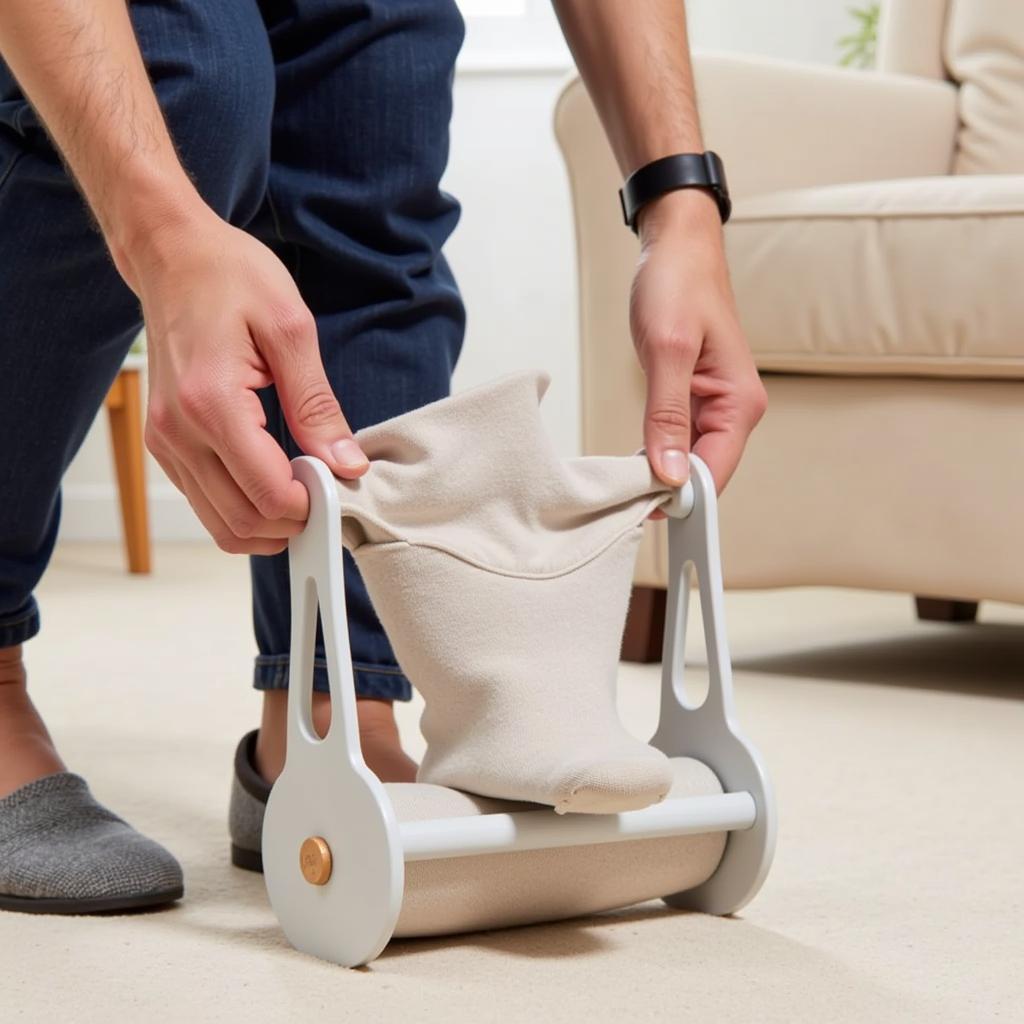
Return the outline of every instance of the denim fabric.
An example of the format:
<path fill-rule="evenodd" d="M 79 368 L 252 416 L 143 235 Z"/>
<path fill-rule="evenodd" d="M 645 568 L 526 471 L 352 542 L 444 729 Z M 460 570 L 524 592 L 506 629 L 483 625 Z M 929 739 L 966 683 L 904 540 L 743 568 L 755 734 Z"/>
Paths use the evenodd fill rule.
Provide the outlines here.
<path fill-rule="evenodd" d="M 464 29 L 453 0 L 172 0 L 133 0 L 130 13 L 162 108 L 182 159 L 204 197 L 222 216 L 268 243 L 289 267 L 317 320 L 321 350 L 329 378 L 355 430 L 447 395 L 464 328 L 464 307 L 440 249 L 458 220 L 458 205 L 438 188 L 447 157 L 452 70 Z M 59 519 L 59 485 L 141 323 L 137 301 L 113 270 L 100 237 L 35 117 L 0 64 L 0 502 L 0 647 L 19 643 L 39 631 L 39 615 L 32 593 L 51 554 Z M 251 558 L 257 688 L 285 687 L 290 634 L 287 557 Z M 362 695 L 406 699 L 410 693 L 354 565 L 346 554 L 345 581 L 357 689 Z M 269 429 L 291 456 L 300 453 L 285 426 L 274 389 L 262 393 Z M 322 647 L 316 661 L 314 686 L 327 689 Z"/>

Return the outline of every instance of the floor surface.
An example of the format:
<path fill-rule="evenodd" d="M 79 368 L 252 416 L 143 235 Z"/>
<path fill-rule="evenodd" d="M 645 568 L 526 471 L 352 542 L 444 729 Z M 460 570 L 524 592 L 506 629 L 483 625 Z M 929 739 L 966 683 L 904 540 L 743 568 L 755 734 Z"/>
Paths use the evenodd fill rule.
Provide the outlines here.
<path fill-rule="evenodd" d="M 33 690 L 71 767 L 87 776 L 99 798 L 177 853 L 186 868 L 187 899 L 172 909 L 155 914 L 75 919 L 0 913 L 0 1021 L 402 1021 L 974 1022 L 1024 1019 L 1024 800 L 1024 609 L 990 604 L 974 626 L 917 624 L 907 597 L 823 590 L 730 594 L 727 603 L 740 720 L 767 758 L 779 796 L 780 832 L 776 863 L 761 894 L 734 919 L 675 912 L 655 903 L 587 920 L 446 939 L 395 943 L 370 967 L 353 972 L 300 955 L 287 945 L 268 906 L 260 877 L 229 867 L 225 817 L 232 751 L 239 735 L 257 722 L 258 700 L 247 687 L 251 652 L 246 564 L 201 545 L 161 548 L 151 578 L 124 576 L 116 547 L 62 546 L 40 595 L 45 632 L 27 647 Z M 624 720 L 643 736 L 655 722 L 658 669 L 623 666 L 620 695 Z M 409 748 L 421 749 L 414 705 L 401 713 Z M 694 643 L 691 675 L 698 689 L 703 654 Z"/>

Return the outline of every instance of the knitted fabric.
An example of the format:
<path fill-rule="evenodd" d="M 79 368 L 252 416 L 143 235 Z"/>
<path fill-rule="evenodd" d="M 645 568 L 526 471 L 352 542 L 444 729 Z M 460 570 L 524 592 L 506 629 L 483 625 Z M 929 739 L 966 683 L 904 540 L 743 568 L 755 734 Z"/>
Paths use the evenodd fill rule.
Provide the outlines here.
<path fill-rule="evenodd" d="M 46 900 L 107 900 L 143 898 L 149 896 L 173 899 L 181 894 L 183 883 L 180 865 L 166 849 L 142 835 L 94 799 L 84 778 L 62 771 L 33 781 L 0 800 L 0 896 Z"/>
<path fill-rule="evenodd" d="M 357 436 L 371 469 L 358 481 L 339 481 L 344 543 L 353 553 L 403 670 L 426 699 L 421 727 L 428 746 L 417 780 L 492 797 L 549 804 L 561 812 L 620 812 L 663 800 L 673 775 L 664 755 L 626 733 L 615 708 L 616 672 L 634 562 L 645 518 L 670 496 L 643 456 L 559 459 L 543 429 L 539 406 L 548 378 L 536 373 L 507 377 L 361 431 Z"/>

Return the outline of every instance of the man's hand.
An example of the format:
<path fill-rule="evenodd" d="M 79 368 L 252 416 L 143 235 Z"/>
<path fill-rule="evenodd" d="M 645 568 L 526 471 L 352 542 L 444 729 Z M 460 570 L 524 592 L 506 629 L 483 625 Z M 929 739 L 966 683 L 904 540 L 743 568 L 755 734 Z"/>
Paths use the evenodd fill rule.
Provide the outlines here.
<path fill-rule="evenodd" d="M 691 449 L 707 462 L 720 492 L 734 472 L 749 434 L 764 412 L 766 397 L 739 326 L 725 262 L 719 213 L 713 199 L 703 191 L 686 189 L 669 193 L 643 207 L 637 221 L 644 249 L 634 284 L 630 311 L 633 339 L 648 382 L 644 437 L 652 467 L 663 481 L 677 486 L 688 478 L 688 453 Z M 649 0 L 637 5 L 614 0 L 554 0 L 555 8 L 583 78 L 596 107 L 624 178 L 648 163 L 671 154 L 704 152 L 690 60 L 683 0 Z"/>
<path fill-rule="evenodd" d="M 300 531 L 308 511 L 308 493 L 293 477 L 286 454 L 264 429 L 265 417 L 256 391 L 275 383 L 289 428 L 302 450 L 323 459 L 337 476 L 358 477 L 368 465 L 341 413 L 322 367 L 314 322 L 288 272 L 266 247 L 221 220 L 202 200 L 178 160 L 144 65 L 125 0 L 4 0 L 0 5 L 0 53 L 43 119 L 94 212 L 119 271 L 142 302 L 150 345 L 150 406 L 145 440 L 222 549 L 268 555 L 284 549 L 288 537 Z"/>
<path fill-rule="evenodd" d="M 326 378 L 319 351 L 315 323 L 286 268 L 264 245 L 201 207 L 194 217 L 156 236 L 143 255 L 119 259 L 125 278 L 142 300 L 149 346 L 150 389 L 146 444 L 222 549 L 236 553 L 273 554 L 285 549 L 287 538 L 301 531 L 309 509 L 306 489 L 293 478 L 287 455 L 265 428 L 265 416 L 257 391 L 274 383 L 291 433 L 304 452 L 322 458 L 336 475 L 355 479 L 368 467 Z"/>
<path fill-rule="evenodd" d="M 717 205 L 707 194 L 692 189 L 668 194 L 641 210 L 639 225 L 643 248 L 632 291 L 630 315 L 634 344 L 647 377 L 647 399 L 644 422 L 644 444 L 655 472 L 664 482 L 678 486 L 689 477 L 688 453 L 691 449 L 707 463 L 721 492 L 740 460 L 747 438 L 766 410 L 766 396 L 737 317 L 726 268 Z"/>

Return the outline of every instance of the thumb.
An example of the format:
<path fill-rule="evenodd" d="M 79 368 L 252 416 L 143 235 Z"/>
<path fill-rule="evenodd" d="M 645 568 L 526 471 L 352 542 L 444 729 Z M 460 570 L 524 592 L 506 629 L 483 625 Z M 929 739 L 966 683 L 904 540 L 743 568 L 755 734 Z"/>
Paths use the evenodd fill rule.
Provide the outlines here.
<path fill-rule="evenodd" d="M 365 473 L 369 465 L 368 459 L 356 442 L 326 375 L 320 355 L 315 322 L 309 311 L 304 308 L 285 324 L 277 323 L 271 343 L 260 347 L 270 369 L 289 430 L 303 453 L 321 458 L 336 476 L 353 480 Z"/>
<path fill-rule="evenodd" d="M 685 484 L 689 476 L 689 458 L 691 431 L 690 388 L 692 371 L 675 366 L 672 372 L 666 372 L 655 364 L 648 368 L 647 400 L 644 419 L 644 441 L 649 460 L 656 475 L 665 483 L 675 487 Z"/>

